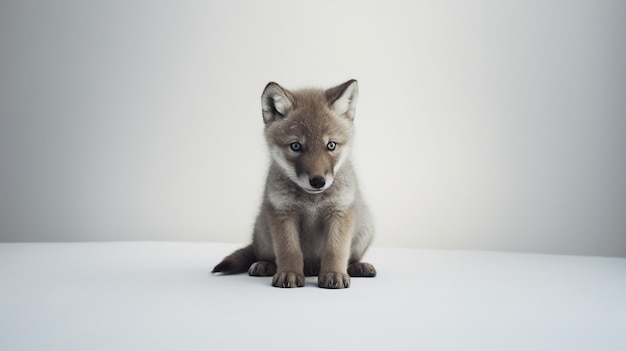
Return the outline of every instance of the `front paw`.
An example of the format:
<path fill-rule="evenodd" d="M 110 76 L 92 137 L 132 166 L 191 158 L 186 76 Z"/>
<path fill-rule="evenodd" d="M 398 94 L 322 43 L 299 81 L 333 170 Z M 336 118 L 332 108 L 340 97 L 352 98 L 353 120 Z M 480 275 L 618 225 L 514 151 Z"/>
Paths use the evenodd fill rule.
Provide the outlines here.
<path fill-rule="evenodd" d="M 336 289 L 349 288 L 350 284 L 350 277 L 347 273 L 331 272 L 323 273 L 318 276 L 318 286 L 321 288 Z"/>
<path fill-rule="evenodd" d="M 273 277 L 272 285 L 275 287 L 287 288 L 304 287 L 305 277 L 302 273 L 288 272 L 277 272 Z"/>

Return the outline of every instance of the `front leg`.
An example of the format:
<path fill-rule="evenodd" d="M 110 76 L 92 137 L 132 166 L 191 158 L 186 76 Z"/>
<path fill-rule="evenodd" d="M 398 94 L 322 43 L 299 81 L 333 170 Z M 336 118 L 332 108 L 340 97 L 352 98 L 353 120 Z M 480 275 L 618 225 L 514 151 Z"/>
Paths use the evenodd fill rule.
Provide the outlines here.
<path fill-rule="evenodd" d="M 299 226 L 298 217 L 292 214 L 275 211 L 269 215 L 270 232 L 271 233 L 277 268 L 273 278 L 272 285 L 276 287 L 291 288 L 304 286 L 305 279 L 303 271 L 303 254 L 301 249 L 298 230 Z"/>
<path fill-rule="evenodd" d="M 345 211 L 337 211 L 332 213 L 329 217 L 329 230 L 325 248 L 322 256 L 320 273 L 318 277 L 318 287 L 335 289 L 348 288 L 350 284 L 350 277 L 347 272 L 347 266 L 350 253 L 350 247 L 354 228 L 355 216 L 354 209 L 351 208 Z"/>

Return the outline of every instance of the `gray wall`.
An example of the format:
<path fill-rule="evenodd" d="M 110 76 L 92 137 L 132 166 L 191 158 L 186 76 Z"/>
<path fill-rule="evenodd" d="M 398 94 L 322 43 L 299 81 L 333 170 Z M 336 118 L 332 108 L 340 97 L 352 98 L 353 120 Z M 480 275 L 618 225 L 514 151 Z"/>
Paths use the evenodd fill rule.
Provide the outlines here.
<path fill-rule="evenodd" d="M 378 229 L 377 246 L 502 250 L 574 254 L 626 256 L 626 1 L 536 1 L 304 2 L 296 4 L 286 1 L 4 1 L 0 3 L 0 241 L 184 240 L 247 241 L 261 194 L 267 160 L 261 122 L 260 92 L 270 79 L 289 87 L 315 85 L 328 86 L 352 78 L 359 79 L 361 91 L 356 120 L 358 136 L 354 153 L 364 191 L 374 210 Z"/>

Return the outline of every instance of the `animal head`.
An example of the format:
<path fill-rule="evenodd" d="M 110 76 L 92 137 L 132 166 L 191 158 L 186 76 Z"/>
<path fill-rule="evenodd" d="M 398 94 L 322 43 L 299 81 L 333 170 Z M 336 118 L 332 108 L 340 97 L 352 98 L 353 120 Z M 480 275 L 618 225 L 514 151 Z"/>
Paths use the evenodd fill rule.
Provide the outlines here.
<path fill-rule="evenodd" d="M 353 122 L 358 94 L 358 85 L 356 80 L 351 80 L 327 90 L 318 89 L 288 90 L 273 82 L 267 85 L 262 95 L 262 109 L 265 126 L 265 133 L 271 156 L 286 176 L 308 193 L 320 193 L 328 189 L 333 183 L 335 176 L 349 156 L 353 132 Z"/>

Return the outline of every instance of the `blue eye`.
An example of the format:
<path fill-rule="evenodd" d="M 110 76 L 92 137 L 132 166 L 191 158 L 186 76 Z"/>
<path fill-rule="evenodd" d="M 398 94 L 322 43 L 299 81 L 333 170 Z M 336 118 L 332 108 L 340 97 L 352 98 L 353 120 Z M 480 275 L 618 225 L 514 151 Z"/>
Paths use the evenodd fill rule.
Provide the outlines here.
<path fill-rule="evenodd" d="M 294 142 L 290 144 L 290 146 L 291 150 L 296 151 L 300 151 L 302 147 L 302 145 L 298 142 Z"/>
<path fill-rule="evenodd" d="M 334 141 L 330 141 L 327 145 L 328 150 L 332 150 L 331 151 L 335 150 L 336 146 L 336 143 Z"/>

